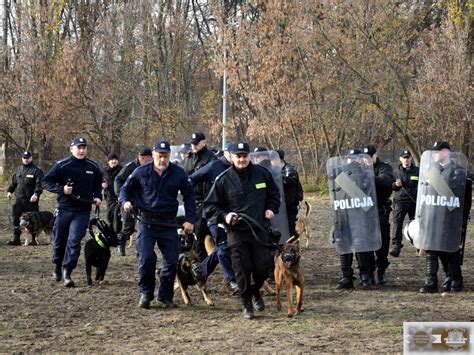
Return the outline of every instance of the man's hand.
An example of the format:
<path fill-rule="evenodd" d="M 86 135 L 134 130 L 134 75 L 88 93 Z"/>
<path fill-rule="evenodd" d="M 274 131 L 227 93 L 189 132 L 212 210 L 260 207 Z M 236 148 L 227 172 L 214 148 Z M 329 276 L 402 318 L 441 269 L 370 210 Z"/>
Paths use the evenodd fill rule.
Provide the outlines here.
<path fill-rule="evenodd" d="M 132 203 L 128 201 L 126 201 L 123 206 L 123 208 L 126 213 L 130 213 L 132 211 L 133 207 Z"/>
<path fill-rule="evenodd" d="M 226 215 L 225 220 L 228 225 L 235 225 L 237 222 L 238 214 L 234 212 L 231 212 Z"/>
<path fill-rule="evenodd" d="M 33 194 L 30 199 L 31 204 L 32 203 L 36 203 L 38 200 L 38 196 L 35 194 Z"/>
<path fill-rule="evenodd" d="M 271 220 L 274 216 L 274 214 L 272 210 L 266 210 L 265 213 L 265 218 L 269 220 Z"/>
<path fill-rule="evenodd" d="M 7 195 L 6 195 L 9 200 L 13 199 L 12 198 L 12 193 L 11 192 L 7 192 Z"/>
<path fill-rule="evenodd" d="M 395 184 L 397 187 L 401 187 L 402 186 L 402 182 L 401 179 L 397 179 L 395 183 Z"/>
<path fill-rule="evenodd" d="M 194 229 L 194 225 L 188 222 L 186 222 L 182 224 L 184 233 L 188 235 L 192 233 Z"/>
<path fill-rule="evenodd" d="M 95 199 L 93 200 L 96 207 L 100 207 L 101 203 L 101 199 L 97 198 L 93 198 Z"/>
<path fill-rule="evenodd" d="M 63 189 L 63 193 L 66 195 L 68 195 L 72 194 L 73 186 L 65 185 Z"/>

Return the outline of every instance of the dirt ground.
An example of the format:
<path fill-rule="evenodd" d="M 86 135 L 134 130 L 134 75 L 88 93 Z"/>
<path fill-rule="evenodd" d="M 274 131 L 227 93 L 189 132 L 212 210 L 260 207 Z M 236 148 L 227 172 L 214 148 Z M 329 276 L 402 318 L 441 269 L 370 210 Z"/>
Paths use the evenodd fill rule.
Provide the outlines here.
<path fill-rule="evenodd" d="M 50 247 L 46 245 L 35 247 L 12 247 L 5 244 L 11 235 L 8 230 L 7 205 L 0 205 L 0 341 L 2 353 L 21 352 L 186 352 L 193 353 L 200 352 L 350 352 L 403 352 L 403 321 L 474 321 L 473 231 L 472 224 L 469 231 L 464 268 L 466 291 L 444 297 L 439 294 L 427 295 L 417 293 L 423 282 L 424 259 L 416 257 L 414 247 L 405 245 L 399 259 L 392 258 L 387 274 L 388 282 L 386 286 L 363 291 L 356 285 L 356 291 L 336 291 L 335 286 L 340 274 L 338 256 L 328 241 L 329 222 L 328 199 L 311 194 L 308 198 L 313 208 L 311 218 L 313 237 L 308 250 L 303 250 L 303 263 L 306 275 L 306 287 L 304 291 L 304 312 L 299 316 L 287 319 L 285 310 L 277 313 L 274 296 L 263 294 L 267 308 L 254 320 L 246 321 L 242 318 L 239 299 L 228 295 L 222 288 L 222 274 L 219 270 L 209 278 L 210 294 L 216 305 L 211 308 L 205 305 L 197 290 L 191 290 L 194 306 L 185 306 L 178 292 L 174 299 L 180 308 L 172 310 L 163 309 L 154 301 L 150 310 L 138 309 L 137 264 L 134 249 L 127 249 L 127 257 L 119 257 L 114 249 L 104 284 L 86 286 L 83 254 L 73 275 L 76 287 L 68 290 L 51 279 Z"/>

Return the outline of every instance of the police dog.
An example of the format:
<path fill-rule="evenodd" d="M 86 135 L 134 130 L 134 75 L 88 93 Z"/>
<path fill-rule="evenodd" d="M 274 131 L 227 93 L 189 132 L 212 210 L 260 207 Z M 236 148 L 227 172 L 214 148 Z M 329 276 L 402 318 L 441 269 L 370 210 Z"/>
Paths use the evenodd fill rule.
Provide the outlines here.
<path fill-rule="evenodd" d="M 280 292 L 284 281 L 285 281 L 287 293 L 288 313 L 288 317 L 292 317 L 294 313 L 293 306 L 292 295 L 293 285 L 296 290 L 296 314 L 300 314 L 303 310 L 302 306 L 303 302 L 304 276 L 304 272 L 303 267 L 300 261 L 300 253 L 298 237 L 291 237 L 282 247 L 276 263 L 274 274 L 275 276 L 276 306 L 278 311 L 281 311 L 282 307 L 280 296 Z"/>
<path fill-rule="evenodd" d="M 37 212 L 32 211 L 28 212 L 25 212 L 21 215 L 20 220 L 20 227 L 25 229 L 30 235 L 34 235 L 38 238 L 42 231 L 47 235 L 48 239 L 48 244 L 52 243 L 51 242 L 53 223 L 54 225 L 54 214 L 48 211 L 43 211 Z M 29 240 L 25 236 L 25 245 L 30 244 Z M 39 245 L 39 237 L 37 241 Z"/>
<path fill-rule="evenodd" d="M 84 249 L 85 264 L 86 270 L 87 284 L 92 286 L 92 266 L 96 267 L 96 275 L 95 280 L 100 283 L 104 280 L 105 273 L 108 267 L 108 264 L 111 256 L 110 247 L 118 246 L 120 242 L 115 232 L 106 224 L 108 223 L 97 217 L 90 220 L 89 225 L 89 233 L 91 237 L 85 244 Z"/>
<path fill-rule="evenodd" d="M 298 219 L 296 223 L 296 231 L 300 237 L 304 233 L 306 237 L 306 242 L 305 247 L 308 248 L 309 246 L 309 242 L 311 238 L 311 226 L 309 220 L 309 215 L 312 209 L 310 204 L 305 200 L 304 199 L 304 203 L 306 206 L 306 210 L 305 215 L 299 218 Z"/>
<path fill-rule="evenodd" d="M 185 304 L 188 305 L 192 305 L 192 301 L 189 295 L 188 290 L 189 286 L 196 286 L 196 288 L 200 290 L 207 305 L 214 306 L 214 303 L 207 293 L 206 286 L 206 280 L 203 274 L 199 257 L 196 251 L 193 250 L 192 247 L 195 241 L 195 235 L 187 235 L 183 233 L 180 233 L 181 249 L 182 254 L 180 255 L 177 268 L 177 276 L 174 289 L 180 289 L 181 295 Z"/>

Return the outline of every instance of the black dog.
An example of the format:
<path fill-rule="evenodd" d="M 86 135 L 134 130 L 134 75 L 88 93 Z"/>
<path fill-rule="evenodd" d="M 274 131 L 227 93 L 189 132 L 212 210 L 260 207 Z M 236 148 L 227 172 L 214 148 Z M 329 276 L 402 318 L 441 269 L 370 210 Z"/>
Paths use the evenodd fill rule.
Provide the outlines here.
<path fill-rule="evenodd" d="M 182 253 L 179 258 L 177 270 L 177 286 L 175 283 L 175 290 L 179 287 L 183 300 L 186 305 L 191 305 L 192 302 L 188 292 L 188 286 L 195 286 L 200 290 L 207 305 L 214 306 L 213 302 L 207 293 L 206 286 L 206 280 L 203 274 L 199 257 L 196 251 L 192 250 L 193 243 L 195 242 L 195 235 L 186 235 L 182 233 L 180 234 L 181 246 L 181 251 Z"/>
<path fill-rule="evenodd" d="M 20 227 L 25 229 L 32 237 L 31 242 L 28 242 L 27 238 L 25 238 L 25 245 L 31 244 L 32 245 L 36 245 L 39 243 L 36 239 L 43 231 L 48 237 L 48 243 L 51 243 L 52 230 L 54 222 L 54 214 L 48 211 L 43 211 L 37 212 L 31 211 L 29 212 L 25 212 L 21 215 L 20 220 Z"/>
<path fill-rule="evenodd" d="M 106 222 L 96 216 L 95 218 L 91 219 L 89 223 L 89 232 L 92 238 L 85 243 L 84 251 L 86 271 L 87 281 L 88 285 L 92 285 L 92 266 L 96 267 L 96 281 L 100 282 L 104 280 L 105 273 L 111 256 L 110 247 L 118 246 L 120 241 L 119 240 L 116 233 L 108 226 Z M 98 229 L 95 232 L 94 229 Z"/>

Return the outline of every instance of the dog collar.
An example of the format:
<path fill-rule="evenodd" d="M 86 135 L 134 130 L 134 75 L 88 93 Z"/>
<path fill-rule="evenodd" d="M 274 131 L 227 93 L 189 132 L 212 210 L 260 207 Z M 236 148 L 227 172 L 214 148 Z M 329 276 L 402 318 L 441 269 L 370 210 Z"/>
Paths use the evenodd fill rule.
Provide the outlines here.
<path fill-rule="evenodd" d="M 105 249 L 107 249 L 107 248 L 104 243 L 100 237 L 100 233 L 96 233 L 98 234 L 95 234 L 95 240 L 99 245 L 100 246 Z"/>

